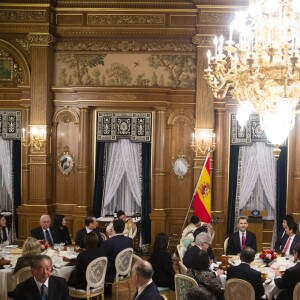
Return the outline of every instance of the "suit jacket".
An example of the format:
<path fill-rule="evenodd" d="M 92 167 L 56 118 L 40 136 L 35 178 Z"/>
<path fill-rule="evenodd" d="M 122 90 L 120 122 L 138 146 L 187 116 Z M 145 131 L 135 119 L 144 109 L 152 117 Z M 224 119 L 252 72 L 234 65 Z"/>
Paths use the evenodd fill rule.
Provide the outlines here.
<path fill-rule="evenodd" d="M 136 300 L 160 300 L 161 298 L 161 297 L 156 285 L 155 285 L 153 281 L 152 283 L 147 286 L 137 298 L 137 296 L 138 292 L 136 290 L 136 292 L 133 299 Z"/>
<path fill-rule="evenodd" d="M 286 234 L 284 229 L 281 229 L 277 234 L 277 238 L 274 245 L 274 251 L 279 252 L 282 244 L 284 244 L 284 246 L 288 238 L 288 235 Z"/>
<path fill-rule="evenodd" d="M 300 243 L 300 237 L 296 234 L 290 247 L 290 248 L 289 252 L 292 256 L 294 248 L 297 243 Z M 285 242 L 283 241 L 280 248 L 279 252 L 283 252 L 283 250 L 287 241 L 288 241 L 288 236 Z"/>
<path fill-rule="evenodd" d="M 99 248 L 97 247 L 95 248 L 88 249 L 78 254 L 76 261 L 76 263 L 75 270 L 72 272 L 68 282 L 68 285 L 77 289 L 86 289 L 87 282 L 86 281 L 86 275 L 85 277 L 87 267 L 90 262 L 95 259 L 101 256 L 101 252 Z"/>
<path fill-rule="evenodd" d="M 63 226 L 60 228 L 54 228 L 54 230 L 57 244 L 58 243 L 64 243 L 66 245 L 70 245 L 72 244 L 68 228 L 69 227 Z"/>
<path fill-rule="evenodd" d="M 226 254 L 229 255 L 236 255 L 241 252 L 241 246 L 240 242 L 239 231 L 233 233 L 229 236 L 227 249 Z M 246 231 L 246 235 L 245 246 L 248 246 L 255 250 L 257 253 L 256 238 L 255 234 L 249 231 Z"/>
<path fill-rule="evenodd" d="M 75 245 L 81 246 L 79 247 L 81 248 L 86 248 L 84 241 L 84 239 L 87 234 L 86 228 L 84 227 L 76 233 L 75 241 Z M 97 228 L 93 230 L 98 236 L 99 239 L 97 247 L 101 247 L 103 240 L 101 236 L 98 228 Z"/>
<path fill-rule="evenodd" d="M 183 264 L 188 268 L 193 268 L 192 263 L 192 257 L 196 254 L 194 253 L 198 253 L 200 249 L 197 245 L 191 246 L 193 247 L 188 248 L 183 258 Z M 214 259 L 214 255 L 212 250 L 210 246 L 207 251 L 208 256 L 209 254 L 210 259 Z"/>
<path fill-rule="evenodd" d="M 236 278 L 244 280 L 250 283 L 253 287 L 255 291 L 255 296 L 257 300 L 261 298 L 264 294 L 264 289 L 262 280 L 261 275 L 261 273 L 251 268 L 249 264 L 245 263 L 241 263 L 240 265 L 236 266 L 232 266 L 227 269 L 227 280 L 234 278 Z"/>
<path fill-rule="evenodd" d="M 280 289 L 284 289 L 285 290 L 281 292 L 276 299 L 279 300 L 293 300 L 293 290 L 295 286 L 299 281 L 300 283 L 300 263 L 299 261 L 296 265 L 286 270 L 282 277 L 283 278 L 275 278 L 274 281 L 276 286 Z"/>
<path fill-rule="evenodd" d="M 64 278 L 53 276 L 49 276 L 48 296 L 48 300 L 70 300 L 69 292 L 67 284 Z M 15 300 L 34 300 L 41 299 L 40 293 L 36 284 L 33 277 L 32 277 L 17 285 L 16 290 L 15 296 Z"/>
<path fill-rule="evenodd" d="M 107 240 L 103 242 L 101 250 L 102 250 L 102 256 L 103 256 L 107 257 L 108 261 L 108 263 L 106 275 L 106 281 L 111 282 L 114 280 L 116 273 L 115 264 L 115 260 L 118 253 L 127 248 L 132 248 L 133 246 L 133 242 L 131 238 L 127 237 L 122 234 L 118 235 L 116 235 Z"/>
<path fill-rule="evenodd" d="M 29 255 L 27 256 L 22 256 L 17 259 L 16 265 L 14 269 L 13 274 L 14 274 L 19 270 L 25 267 L 27 267 L 31 265 L 31 261 L 34 255 Z"/>
<path fill-rule="evenodd" d="M 44 232 L 43 231 L 42 227 L 38 227 L 31 230 L 31 237 L 33 237 L 37 239 L 38 240 L 45 240 Z M 51 227 L 49 227 L 50 232 L 53 240 L 53 243 L 57 243 L 57 241 L 55 233 L 53 228 Z"/>

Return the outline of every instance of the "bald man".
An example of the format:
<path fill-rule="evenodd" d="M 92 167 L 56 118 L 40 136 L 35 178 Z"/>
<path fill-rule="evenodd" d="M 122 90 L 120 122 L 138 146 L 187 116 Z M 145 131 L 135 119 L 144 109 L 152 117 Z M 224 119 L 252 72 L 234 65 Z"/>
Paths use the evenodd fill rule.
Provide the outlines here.
<path fill-rule="evenodd" d="M 51 226 L 51 220 L 50 216 L 45 214 L 40 217 L 40 226 L 36 228 L 31 230 L 31 236 L 37 239 L 38 240 L 43 240 L 47 241 L 50 246 L 54 246 L 52 245 L 57 242 L 56 241 L 54 230 Z"/>
<path fill-rule="evenodd" d="M 133 282 L 137 287 L 138 289 L 135 294 L 133 299 L 136 300 L 160 300 L 161 298 L 158 290 L 157 287 L 152 280 L 153 273 L 153 269 L 151 265 L 148 261 L 142 260 L 137 260 L 132 269 L 132 278 Z"/>

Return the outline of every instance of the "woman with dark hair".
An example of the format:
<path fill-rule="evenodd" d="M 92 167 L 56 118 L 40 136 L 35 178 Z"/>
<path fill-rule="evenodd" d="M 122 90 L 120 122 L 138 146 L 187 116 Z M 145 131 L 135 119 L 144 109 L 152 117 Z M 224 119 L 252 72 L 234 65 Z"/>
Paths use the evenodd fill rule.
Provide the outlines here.
<path fill-rule="evenodd" d="M 171 256 L 167 249 L 169 242 L 169 235 L 165 233 L 158 233 L 156 236 L 153 248 L 152 254 L 148 260 L 151 264 L 153 268 L 154 273 L 152 278 L 155 284 L 159 287 L 167 287 L 171 289 L 171 290 L 175 290 L 174 278 L 175 272 L 173 268 L 173 264 Z"/>
<path fill-rule="evenodd" d="M 68 227 L 64 225 L 66 225 L 66 220 L 64 215 L 57 215 L 54 220 L 54 225 L 55 239 L 57 243 L 65 243 L 63 244 L 68 245 L 72 244 L 71 239 L 69 233 Z"/>
<path fill-rule="evenodd" d="M 10 239 L 8 229 L 6 225 L 6 220 L 5 216 L 1 215 L 0 216 L 0 244 L 9 245 L 10 243 Z"/>
<path fill-rule="evenodd" d="M 209 261 L 209 256 L 207 252 L 203 250 L 198 251 L 200 252 L 195 253 L 191 260 L 193 268 L 188 268 L 187 275 L 193 278 L 197 281 L 198 285 L 203 287 L 215 294 L 218 300 L 224 299 L 221 281 L 217 273 L 213 272 L 209 269 L 210 262 Z"/>

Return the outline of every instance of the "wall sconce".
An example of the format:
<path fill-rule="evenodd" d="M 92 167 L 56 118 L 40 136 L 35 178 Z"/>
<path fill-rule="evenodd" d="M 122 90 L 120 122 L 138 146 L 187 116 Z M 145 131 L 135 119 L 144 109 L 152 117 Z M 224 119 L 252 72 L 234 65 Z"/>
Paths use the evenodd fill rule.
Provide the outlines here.
<path fill-rule="evenodd" d="M 29 135 L 29 142 L 28 144 L 28 139 L 25 128 L 22 129 L 22 145 L 26 147 L 32 146 L 34 149 L 39 150 L 40 150 L 45 147 L 46 141 L 46 126 L 33 126 L 28 133 Z"/>
<path fill-rule="evenodd" d="M 216 146 L 216 138 L 215 134 L 212 129 L 203 129 L 195 128 L 195 133 L 192 134 L 192 138 L 191 147 L 193 151 L 197 154 L 200 154 L 205 155 L 209 152 L 213 152 L 215 150 Z"/>

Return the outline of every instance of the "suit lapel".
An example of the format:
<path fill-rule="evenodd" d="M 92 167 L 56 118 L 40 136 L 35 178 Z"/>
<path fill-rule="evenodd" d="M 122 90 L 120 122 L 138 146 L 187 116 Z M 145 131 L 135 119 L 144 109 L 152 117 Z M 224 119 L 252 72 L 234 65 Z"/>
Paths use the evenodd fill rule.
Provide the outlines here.
<path fill-rule="evenodd" d="M 56 300 L 58 298 L 56 294 L 56 288 L 57 290 L 55 282 L 52 276 L 49 277 L 48 292 L 48 300 Z"/>
<path fill-rule="evenodd" d="M 30 280 L 30 290 L 28 291 L 29 293 L 32 297 L 32 299 L 39 299 L 41 298 L 39 290 L 35 281 L 34 280 L 33 276 Z"/>

